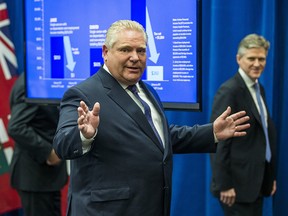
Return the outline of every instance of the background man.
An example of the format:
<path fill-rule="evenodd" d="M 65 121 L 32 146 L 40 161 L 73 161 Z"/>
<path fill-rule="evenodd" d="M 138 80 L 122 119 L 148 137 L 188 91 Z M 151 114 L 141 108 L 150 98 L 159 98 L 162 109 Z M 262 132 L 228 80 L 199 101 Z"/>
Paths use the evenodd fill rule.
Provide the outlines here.
<path fill-rule="evenodd" d="M 211 154 L 212 177 L 211 190 L 213 194 L 219 198 L 225 215 L 230 216 L 262 216 L 263 196 L 269 196 L 274 194 L 276 190 L 275 170 L 276 136 L 275 128 L 266 105 L 264 89 L 260 84 L 261 96 L 257 99 L 255 84 L 259 84 L 259 79 L 265 67 L 270 43 L 263 37 L 256 34 L 251 34 L 243 38 L 239 45 L 236 58 L 239 68 L 237 73 L 220 87 L 215 96 L 212 110 L 211 121 L 214 121 L 221 112 L 226 109 L 227 105 L 230 105 L 233 113 L 244 109 L 250 118 L 249 122 L 251 126 L 247 131 L 247 135 L 242 137 L 234 137 L 219 143 L 216 154 Z M 264 111 L 261 117 L 261 110 Z M 263 116 L 263 121 L 260 120 Z M 267 130 L 267 137 L 265 135 Z"/>
<path fill-rule="evenodd" d="M 15 146 L 11 164 L 11 184 L 13 188 L 17 189 L 21 199 L 24 214 L 28 216 L 61 216 L 60 190 L 63 188 L 67 181 L 67 177 L 66 162 L 59 159 L 52 147 L 53 137 L 54 137 L 59 117 L 59 109 L 55 106 L 48 106 L 33 104 L 29 104 L 25 102 L 25 96 L 24 73 L 22 73 L 16 81 L 11 92 L 10 98 L 11 118 L 8 124 L 8 133 L 15 142 Z"/>

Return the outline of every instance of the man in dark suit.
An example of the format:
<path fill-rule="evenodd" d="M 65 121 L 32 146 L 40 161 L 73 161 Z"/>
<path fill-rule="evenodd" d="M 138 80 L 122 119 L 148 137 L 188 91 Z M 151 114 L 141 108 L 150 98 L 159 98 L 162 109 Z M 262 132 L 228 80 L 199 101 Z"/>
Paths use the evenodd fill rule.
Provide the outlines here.
<path fill-rule="evenodd" d="M 26 216 L 61 216 L 60 199 L 60 191 L 67 181 L 67 177 L 66 162 L 59 159 L 52 147 L 53 138 L 56 130 L 59 117 L 59 109 L 55 106 L 43 106 L 36 104 L 29 104 L 25 102 L 25 95 L 24 74 L 22 73 L 16 81 L 11 92 L 10 99 L 11 117 L 8 124 L 8 133 L 15 142 L 15 146 L 11 164 L 11 184 L 13 188 L 17 189 L 21 199 L 23 209 Z"/>
<path fill-rule="evenodd" d="M 263 86 L 260 87 L 262 99 L 260 105 L 258 104 L 255 87 L 255 83 L 259 84 L 259 79 L 265 67 L 268 51 L 270 44 L 265 38 L 256 34 L 251 34 L 243 38 L 239 45 L 238 52 L 236 57 L 239 68 L 238 72 L 221 86 L 218 90 L 215 96 L 212 110 L 211 121 L 215 120 L 218 114 L 222 112 L 229 103 L 233 112 L 237 112 L 244 109 L 250 118 L 249 122 L 251 126 L 247 131 L 247 135 L 242 137 L 235 137 L 219 142 L 217 150 L 215 154 L 211 154 L 212 178 L 211 188 L 212 192 L 215 196 L 219 197 L 221 205 L 226 216 L 262 216 L 263 196 L 269 196 L 274 194 L 276 190 L 275 171 L 276 135 L 275 128 L 269 113 L 266 103 Z M 263 107 L 263 124 L 261 121 L 260 107 Z M 268 135 L 266 141 L 265 132 L 266 130 Z"/>
<path fill-rule="evenodd" d="M 100 215 L 111 216 L 168 216 L 170 210 L 172 167 L 172 153 L 207 152 L 212 152 L 216 150 L 215 138 L 220 140 L 235 136 L 245 136 L 244 130 L 250 126 L 244 123 L 250 118 L 243 111 L 230 116 L 230 107 L 212 124 L 191 127 L 187 126 L 182 127 L 174 125 L 168 126 L 160 100 L 154 89 L 144 83 L 140 79 L 146 66 L 146 50 L 147 36 L 143 28 L 139 23 L 128 20 L 121 20 L 116 22 L 108 29 L 102 53 L 105 64 L 96 74 L 79 84 L 69 89 L 62 98 L 59 123 L 54 140 L 54 144 L 57 154 L 62 158 L 71 159 L 71 169 L 68 207 L 68 215 L 75 216 L 83 215 L 88 216 Z M 147 115 L 152 115 L 147 121 Z M 153 123 L 149 122 L 152 117 Z"/>

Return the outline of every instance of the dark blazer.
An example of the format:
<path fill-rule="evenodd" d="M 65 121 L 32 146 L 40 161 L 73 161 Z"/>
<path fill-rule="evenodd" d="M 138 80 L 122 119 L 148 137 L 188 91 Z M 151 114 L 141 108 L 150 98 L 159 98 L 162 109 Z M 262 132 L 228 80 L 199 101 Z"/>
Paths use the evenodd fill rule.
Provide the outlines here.
<path fill-rule="evenodd" d="M 264 132 L 263 130 L 259 113 L 251 95 L 248 89 L 239 73 L 235 73 L 237 74 L 221 85 L 215 96 L 212 110 L 211 121 L 215 120 L 219 114 L 225 110 L 228 105 L 231 106 L 233 114 L 234 113 L 244 109 L 250 118 L 249 122 L 251 126 L 247 131 L 247 135 L 242 137 L 232 138 L 219 143 L 215 154 L 211 154 L 212 177 L 211 190 L 215 196 L 219 196 L 219 191 L 227 190 L 234 187 L 236 191 L 236 201 L 241 202 L 254 202 L 260 193 L 267 192 L 271 193 L 273 180 L 275 180 L 275 164 L 276 142 L 276 131 L 268 110 L 268 129 L 270 144 L 272 152 L 272 159 L 270 164 L 265 163 L 265 153 L 266 145 Z M 261 85 L 261 93 L 264 100 L 265 101 L 264 89 Z"/>
<path fill-rule="evenodd" d="M 25 97 L 24 76 L 23 72 L 16 81 L 12 90 L 10 98 L 11 116 L 8 125 L 8 133 L 15 142 L 15 146 L 11 164 L 11 186 L 20 190 L 40 192 L 54 191 L 58 191 L 67 183 L 67 177 L 66 162 L 64 161 L 56 166 L 47 166 L 46 161 L 52 149 L 52 144 L 58 122 L 59 110 L 54 106 L 42 106 L 35 104 L 29 104 L 25 103 Z"/>
<path fill-rule="evenodd" d="M 168 216 L 170 210 L 172 166 L 172 150 L 176 153 L 201 152 L 214 152 L 215 148 L 212 124 L 190 127 L 168 126 L 161 103 L 155 91 L 143 82 L 139 82 L 159 113 L 162 119 L 165 138 L 165 149 L 161 145 L 141 110 L 133 100 L 121 86 L 108 72 L 101 68 L 96 74 L 79 84 L 69 89 L 65 94 L 61 103 L 60 118 L 56 135 L 54 141 L 54 145 L 58 153 L 62 158 L 71 159 L 71 169 L 69 193 L 68 215 L 77 216 L 81 215 L 130 216 Z M 100 102 L 100 123 L 97 134 L 88 153 L 83 154 L 81 141 L 77 123 L 78 116 L 77 111 L 80 100 L 84 100 L 91 110 L 95 102 Z"/>

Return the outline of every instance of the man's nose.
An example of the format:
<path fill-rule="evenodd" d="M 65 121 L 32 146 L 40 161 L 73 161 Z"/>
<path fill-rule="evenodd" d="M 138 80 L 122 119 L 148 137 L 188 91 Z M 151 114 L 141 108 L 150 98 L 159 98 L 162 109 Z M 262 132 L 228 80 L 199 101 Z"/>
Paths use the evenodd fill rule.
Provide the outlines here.
<path fill-rule="evenodd" d="M 139 56 L 137 52 L 138 51 L 132 51 L 130 54 L 130 60 L 133 61 L 138 61 L 139 60 Z"/>
<path fill-rule="evenodd" d="M 254 64 L 254 66 L 259 66 L 260 65 L 260 61 L 257 59 L 255 59 Z"/>

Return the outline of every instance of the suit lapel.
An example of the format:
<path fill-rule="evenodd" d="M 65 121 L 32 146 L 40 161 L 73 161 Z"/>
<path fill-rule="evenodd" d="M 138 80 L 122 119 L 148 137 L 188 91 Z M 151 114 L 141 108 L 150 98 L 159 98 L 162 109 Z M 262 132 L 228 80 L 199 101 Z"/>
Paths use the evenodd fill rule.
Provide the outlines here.
<path fill-rule="evenodd" d="M 246 102 L 244 103 L 249 104 L 251 104 L 250 109 L 251 107 L 251 112 L 252 112 L 255 118 L 259 123 L 261 125 L 262 125 L 261 120 L 261 118 L 255 103 L 251 94 L 250 93 L 250 92 L 244 81 L 239 73 L 236 73 L 235 80 L 236 78 L 236 83 L 240 83 L 239 84 L 243 90 L 243 98 L 244 98 Z"/>
<path fill-rule="evenodd" d="M 115 79 L 108 73 L 103 69 L 102 69 L 96 73 L 100 74 L 99 75 L 102 81 L 103 86 L 107 89 L 107 95 L 116 103 L 135 121 L 146 135 L 152 139 L 153 143 L 155 143 L 163 153 L 164 149 L 162 145 L 158 140 L 154 132 L 142 111 L 139 107 L 127 93 Z M 154 105 L 155 105 L 155 101 L 152 101 Z"/>

